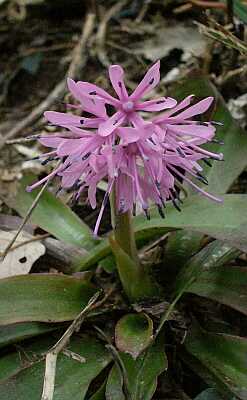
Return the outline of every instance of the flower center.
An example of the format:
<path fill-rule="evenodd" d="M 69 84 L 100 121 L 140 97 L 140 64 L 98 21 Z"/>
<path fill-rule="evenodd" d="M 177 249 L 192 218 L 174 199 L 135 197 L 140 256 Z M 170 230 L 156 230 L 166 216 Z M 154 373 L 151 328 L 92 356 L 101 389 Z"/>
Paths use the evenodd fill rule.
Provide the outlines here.
<path fill-rule="evenodd" d="M 126 112 L 128 112 L 133 111 L 134 107 L 134 102 L 130 101 L 128 101 L 122 104 L 123 111 L 124 110 Z"/>

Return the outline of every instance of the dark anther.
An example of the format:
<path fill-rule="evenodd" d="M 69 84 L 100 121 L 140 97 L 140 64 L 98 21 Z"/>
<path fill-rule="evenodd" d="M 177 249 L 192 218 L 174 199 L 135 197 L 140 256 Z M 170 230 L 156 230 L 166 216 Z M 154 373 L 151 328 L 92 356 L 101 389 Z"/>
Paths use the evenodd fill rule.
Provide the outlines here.
<path fill-rule="evenodd" d="M 118 122 L 118 120 L 115 120 L 113 123 L 113 125 L 116 125 Z"/>
<path fill-rule="evenodd" d="M 159 197 L 164 208 L 165 210 L 166 206 L 166 205 L 164 200 L 162 196 L 160 194 Z"/>
<path fill-rule="evenodd" d="M 81 119 L 80 122 L 80 124 L 84 124 L 84 119 Z"/>
<path fill-rule="evenodd" d="M 224 141 L 223 141 L 215 138 L 211 140 L 211 142 L 216 143 L 220 145 L 224 145 Z"/>
<path fill-rule="evenodd" d="M 109 196 L 108 192 L 107 194 L 106 192 L 103 199 L 103 207 L 105 207 L 107 203 Z"/>
<path fill-rule="evenodd" d="M 88 153 L 84 156 L 82 157 L 82 161 L 86 160 L 90 155 L 91 153 L 90 152 Z"/>
<path fill-rule="evenodd" d="M 176 200 L 174 199 L 172 199 L 172 202 L 174 206 L 177 210 L 177 211 L 181 212 L 181 209 L 176 202 Z"/>
<path fill-rule="evenodd" d="M 224 124 L 220 122 L 216 121 L 211 121 L 211 124 L 220 126 L 224 126 Z"/>
<path fill-rule="evenodd" d="M 212 167 L 212 164 L 210 163 L 211 162 L 206 159 L 203 159 L 203 162 L 210 167 Z"/>
<path fill-rule="evenodd" d="M 163 218 L 164 220 L 165 216 L 165 215 L 162 208 L 160 204 L 156 204 L 158 209 L 158 211 L 162 219 Z"/>
<path fill-rule="evenodd" d="M 143 210 L 146 216 L 147 220 L 150 220 L 151 219 L 149 210 L 147 208 L 143 208 Z"/>
<path fill-rule="evenodd" d="M 60 186 L 59 186 L 55 193 L 56 198 L 62 191 L 64 189 Z"/>
<path fill-rule="evenodd" d="M 133 206 L 132 215 L 135 216 L 136 216 L 136 203 L 134 203 Z"/>
<path fill-rule="evenodd" d="M 97 95 L 97 92 L 95 91 L 93 91 L 88 93 L 91 95 Z"/>
<path fill-rule="evenodd" d="M 181 149 L 182 148 L 178 147 L 176 149 L 179 154 L 182 158 L 185 158 L 186 157 L 184 153 Z"/>
<path fill-rule="evenodd" d="M 154 81 L 154 78 L 153 78 L 149 81 L 149 85 L 152 85 Z"/>
<path fill-rule="evenodd" d="M 52 162 L 55 158 L 51 156 L 52 157 L 49 157 L 41 162 L 41 166 L 42 164 L 43 166 L 50 162 L 51 160 Z"/>
<path fill-rule="evenodd" d="M 122 87 L 122 82 L 119 81 L 118 84 L 121 89 Z"/>
<path fill-rule="evenodd" d="M 157 104 L 161 104 L 166 102 L 166 100 L 160 100 L 155 103 Z"/>
<path fill-rule="evenodd" d="M 201 173 L 197 172 L 197 179 L 201 181 L 203 183 L 207 185 L 208 185 L 208 181 L 206 177 L 204 177 Z"/>
<path fill-rule="evenodd" d="M 173 188 L 175 189 L 171 189 L 172 193 L 173 193 L 175 198 L 177 199 L 179 203 L 183 204 L 183 202 L 181 198 L 180 199 L 179 190 L 178 192 L 177 188 Z"/>

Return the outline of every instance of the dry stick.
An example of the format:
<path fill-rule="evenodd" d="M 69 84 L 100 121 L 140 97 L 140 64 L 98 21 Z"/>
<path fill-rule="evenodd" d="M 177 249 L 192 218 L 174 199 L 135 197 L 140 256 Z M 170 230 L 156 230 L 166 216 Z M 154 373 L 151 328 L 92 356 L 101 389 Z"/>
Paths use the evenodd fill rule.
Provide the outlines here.
<path fill-rule="evenodd" d="M 22 230 L 26 223 L 29 219 L 32 213 L 36 207 L 40 198 L 50 181 L 50 179 L 48 179 L 40 191 L 31 205 L 26 215 L 18 229 L 16 233 L 5 249 L 2 254 L 2 255 L 3 260 L 15 242 L 18 236 Z"/>
<path fill-rule="evenodd" d="M 49 109 L 56 99 L 64 95 L 66 84 L 66 78 L 65 78 L 58 83 L 46 99 L 37 106 L 29 115 L 14 126 L 4 137 L 0 139 L 0 149 L 4 146 L 5 142 L 10 139 L 17 135 L 28 126 L 38 119 L 42 115 L 45 110 Z M 94 27 L 95 15 L 89 12 L 86 17 L 85 22 L 83 25 L 83 30 L 79 41 L 72 53 L 72 60 L 68 70 L 67 77 L 75 78 L 79 70 L 85 66 L 86 62 L 86 57 L 85 48 L 88 40 L 93 31 Z"/>
<path fill-rule="evenodd" d="M 63 335 L 59 340 L 50 350 L 47 354 L 46 357 L 45 373 L 43 386 L 43 390 L 41 400 L 52 400 L 53 398 L 55 382 L 56 367 L 56 363 L 57 359 L 59 353 L 62 352 L 68 343 L 71 337 L 74 332 L 79 330 L 81 325 L 85 318 L 88 314 L 97 304 L 96 302 L 101 292 L 97 292 L 89 301 L 85 308 L 84 308 L 68 328 Z M 79 361 L 82 362 L 83 358 Z"/>
<path fill-rule="evenodd" d="M 25 241 L 19 243 L 14 246 L 10 246 L 12 247 L 7 252 L 15 250 L 30 243 L 32 243 L 36 241 L 40 241 L 49 237 L 50 235 L 49 233 L 45 233 L 47 234 L 39 235 L 35 236 Z M 6 249 L 4 252 L 0 252 L 0 257 L 6 256 L 5 251 L 6 253 Z"/>
<path fill-rule="evenodd" d="M 127 2 L 127 0 L 121 0 L 123 1 L 118 1 L 114 6 L 110 8 L 108 12 L 105 13 L 104 17 L 99 25 L 99 27 L 96 36 L 96 42 L 97 54 L 100 61 L 104 66 L 108 67 L 110 63 L 106 54 L 105 47 L 105 40 L 106 36 L 107 26 L 111 18 L 120 11 Z"/>

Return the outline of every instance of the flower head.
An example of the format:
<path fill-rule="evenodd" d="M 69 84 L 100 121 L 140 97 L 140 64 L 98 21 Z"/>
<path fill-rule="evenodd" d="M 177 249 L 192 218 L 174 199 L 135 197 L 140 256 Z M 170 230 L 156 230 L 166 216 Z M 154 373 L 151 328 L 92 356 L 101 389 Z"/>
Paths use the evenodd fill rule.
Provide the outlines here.
<path fill-rule="evenodd" d="M 90 83 L 68 80 L 68 88 L 79 104 L 68 106 L 81 110 L 81 116 L 51 111 L 46 111 L 45 116 L 49 122 L 61 128 L 59 133 L 39 138 L 40 142 L 52 150 L 45 154 L 46 162 L 55 159 L 60 160 L 60 165 L 45 178 L 27 189 L 31 190 L 54 176 L 59 176 L 61 180 L 61 188 L 75 190 L 74 198 L 78 199 L 83 191 L 87 189 L 88 199 L 93 209 L 96 207 L 96 187 L 103 178 L 108 181 L 107 189 L 96 224 L 94 233 L 97 234 L 100 222 L 109 195 L 115 186 L 117 208 L 120 214 L 129 210 L 134 212 L 136 203 L 140 204 L 149 219 L 149 204 L 154 202 L 163 218 L 166 201 L 171 200 L 176 208 L 180 211 L 180 198 L 179 193 L 181 182 L 185 181 L 198 191 L 215 201 L 221 200 L 206 192 L 194 182 L 194 178 L 207 185 L 207 180 L 202 174 L 202 168 L 198 161 L 203 160 L 208 163 L 208 159 L 222 160 L 223 155 L 210 152 L 200 146 L 214 140 L 216 122 L 200 122 L 196 117 L 207 111 L 214 98 L 209 97 L 191 106 L 193 96 L 189 96 L 179 103 L 170 97 L 144 101 L 140 99 L 156 86 L 160 79 L 158 61 L 148 71 L 133 93 L 129 96 L 123 80 L 123 69 L 116 64 L 109 68 L 109 77 L 118 98 L 115 98 L 102 89 Z M 107 104 L 113 106 L 116 112 L 110 117 L 107 113 Z M 143 119 L 141 112 L 152 112 L 149 119 Z M 153 112 L 163 112 L 154 116 Z M 88 117 L 82 116 L 85 111 Z"/>

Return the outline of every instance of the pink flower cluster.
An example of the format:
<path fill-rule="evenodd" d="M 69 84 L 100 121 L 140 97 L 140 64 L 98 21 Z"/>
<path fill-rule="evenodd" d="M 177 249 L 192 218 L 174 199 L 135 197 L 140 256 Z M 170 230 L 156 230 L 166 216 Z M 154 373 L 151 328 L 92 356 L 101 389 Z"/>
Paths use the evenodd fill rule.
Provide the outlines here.
<path fill-rule="evenodd" d="M 114 97 L 94 84 L 68 79 L 68 88 L 79 104 L 67 106 L 79 110 L 81 116 L 65 113 L 50 111 L 45 112 L 45 117 L 51 123 L 63 129 L 58 133 L 38 139 L 43 145 L 52 149 L 42 157 L 48 157 L 44 162 L 56 159 L 61 160 L 60 164 L 52 173 L 27 189 L 32 190 L 53 176 L 61 176 L 61 189 L 74 189 L 76 200 L 85 189 L 92 208 L 96 208 L 96 189 L 101 180 L 107 180 L 108 186 L 95 227 L 94 233 L 97 234 L 101 218 L 110 192 L 115 188 L 117 207 L 120 214 L 130 210 L 134 211 L 136 203 L 140 203 L 147 216 L 150 203 L 155 203 L 162 217 L 164 217 L 164 209 L 166 201 L 171 200 L 179 211 L 179 182 L 185 182 L 207 197 L 216 201 L 221 200 L 206 192 L 192 181 L 193 177 L 207 184 L 206 178 L 201 174 L 202 168 L 197 161 L 204 160 L 207 164 L 209 159 L 222 160 L 224 155 L 210 152 L 202 148 L 201 145 L 214 140 L 215 130 L 214 122 L 199 122 L 195 117 L 207 111 L 213 101 L 212 96 L 192 105 L 193 95 L 187 97 L 179 103 L 174 99 L 169 97 L 155 98 L 151 100 L 143 100 L 143 97 L 153 90 L 160 81 L 160 62 L 156 62 L 148 71 L 131 95 L 126 91 L 123 69 L 118 64 L 109 67 L 109 77 L 117 96 Z M 112 115 L 108 115 L 107 109 L 115 110 Z"/>

